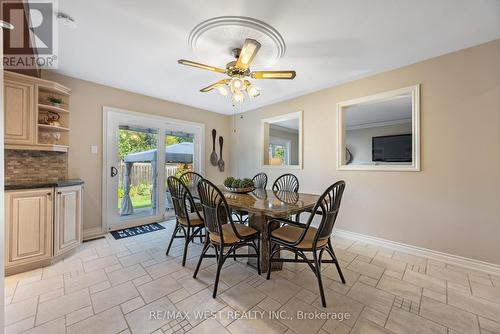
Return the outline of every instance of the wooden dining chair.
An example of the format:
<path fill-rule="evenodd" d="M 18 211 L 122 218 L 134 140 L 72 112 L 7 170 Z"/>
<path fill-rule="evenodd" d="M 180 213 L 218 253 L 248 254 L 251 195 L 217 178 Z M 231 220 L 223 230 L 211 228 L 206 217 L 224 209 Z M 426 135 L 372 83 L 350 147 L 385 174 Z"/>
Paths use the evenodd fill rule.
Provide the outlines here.
<path fill-rule="evenodd" d="M 183 173 L 179 178 L 183 184 L 187 186 L 190 189 L 196 189 L 198 182 L 203 179 L 202 175 L 198 173 L 190 171 Z M 194 202 L 197 210 L 200 211 L 202 210 L 199 201 L 195 200 Z M 195 212 L 195 207 L 190 207 L 191 212 Z"/>
<path fill-rule="evenodd" d="M 268 178 L 266 173 L 261 172 L 261 173 L 256 174 L 252 179 L 254 186 L 257 190 L 265 190 L 267 183 Z M 247 211 L 237 210 L 233 210 L 237 218 L 240 223 L 247 223 L 248 221 L 248 213 Z"/>
<path fill-rule="evenodd" d="M 267 185 L 268 178 L 266 173 L 261 172 L 261 173 L 256 174 L 252 179 L 253 182 L 256 189 L 265 189 Z"/>
<path fill-rule="evenodd" d="M 200 241 L 202 236 L 204 225 L 204 220 L 202 214 L 197 209 L 192 194 L 188 188 L 180 179 L 173 176 L 167 177 L 167 183 L 171 196 L 176 219 L 176 224 L 165 255 L 168 255 L 174 239 L 177 238 L 184 238 L 185 241 L 183 253 L 182 266 L 185 266 L 188 247 L 188 244 L 193 240 L 196 235 L 200 236 Z M 192 208 L 194 208 L 194 212 L 190 212 Z M 181 230 L 183 234 L 178 234 Z"/>
<path fill-rule="evenodd" d="M 208 248 L 214 248 L 217 261 L 217 268 L 213 293 L 213 298 L 216 297 L 220 274 L 223 265 L 228 256 L 232 254 L 236 257 L 257 257 L 257 263 L 258 273 L 260 276 L 260 233 L 253 228 L 243 224 L 235 223 L 231 216 L 231 211 L 223 194 L 215 185 L 208 180 L 204 179 L 198 183 L 198 194 L 200 198 L 203 210 L 208 236 L 206 240 L 196 268 L 193 277 L 196 278 L 198 272 L 202 262 L 203 258 L 215 256 L 207 254 Z M 246 246 L 250 247 L 255 250 L 255 254 L 235 254 L 236 249 Z M 224 252 L 227 247 L 228 251 Z"/>
<path fill-rule="evenodd" d="M 285 191 L 298 192 L 299 190 L 299 182 L 296 176 L 292 174 L 288 173 L 282 175 L 276 179 L 272 186 L 272 190 L 275 191 Z"/>
<path fill-rule="evenodd" d="M 345 187 L 345 181 L 338 181 L 329 187 L 319 198 L 312 211 L 321 215 L 321 221 L 317 229 L 311 225 L 315 214 L 311 214 L 306 224 L 299 224 L 294 221 L 282 218 L 273 219 L 268 222 L 269 248 L 268 268 L 271 268 L 271 262 L 290 262 L 307 263 L 314 273 L 318 282 L 320 293 L 322 306 L 326 308 L 326 303 L 321 275 L 321 263 L 334 263 L 343 284 L 345 284 L 345 280 L 332 246 L 331 237 L 332 230 L 336 220 L 339 211 L 341 200 Z M 281 250 L 287 250 L 295 253 L 296 259 L 285 259 L 281 258 L 273 259 L 273 256 Z M 325 251 L 330 254 L 332 260 L 323 260 L 322 257 Z M 275 222 L 280 224 L 280 228 L 273 230 L 271 228 Z M 314 259 L 308 259 L 304 252 L 311 252 Z M 267 274 L 267 279 L 270 279 L 271 271 L 269 270 Z"/>

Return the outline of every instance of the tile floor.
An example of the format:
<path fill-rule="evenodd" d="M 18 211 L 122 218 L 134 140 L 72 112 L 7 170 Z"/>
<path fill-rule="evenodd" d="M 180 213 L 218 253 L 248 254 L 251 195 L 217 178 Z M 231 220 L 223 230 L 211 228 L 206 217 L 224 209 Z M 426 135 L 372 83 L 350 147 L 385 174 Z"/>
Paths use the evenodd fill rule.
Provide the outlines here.
<path fill-rule="evenodd" d="M 351 240 L 334 238 L 334 245 L 347 281 L 347 285 L 341 285 L 334 265 L 324 265 L 323 276 L 328 306 L 324 310 L 320 305 L 316 280 L 306 264 L 286 264 L 283 271 L 273 273 L 271 281 L 267 281 L 242 261 L 228 260 L 222 273 L 218 297 L 213 300 L 211 296 L 215 267 L 214 259 L 207 259 L 203 264 L 197 280 L 192 275 L 201 248 L 199 244 L 191 244 L 186 268 L 181 267 L 182 240 L 177 239 L 168 258 L 164 253 L 173 226 L 172 222 L 165 222 L 167 229 L 127 239 L 115 240 L 109 235 L 105 238 L 84 243 L 78 253 L 55 265 L 6 278 L 6 333 L 100 333 L 219 333 L 223 334 L 258 333 L 321 333 L 479 333 L 483 334 L 500 333 L 500 277 L 464 269 L 454 265 L 442 263 Z M 310 315 L 328 315 L 328 319 L 318 317 L 298 320 L 299 314 Z"/>

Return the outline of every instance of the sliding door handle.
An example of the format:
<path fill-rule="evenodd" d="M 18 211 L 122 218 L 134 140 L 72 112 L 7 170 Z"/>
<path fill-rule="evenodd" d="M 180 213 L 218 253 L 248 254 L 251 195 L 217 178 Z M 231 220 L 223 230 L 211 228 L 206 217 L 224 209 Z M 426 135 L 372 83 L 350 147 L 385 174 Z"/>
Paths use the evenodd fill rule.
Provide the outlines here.
<path fill-rule="evenodd" d="M 118 173 L 117 167 L 116 169 L 113 165 L 111 168 L 111 177 L 115 177 Z"/>

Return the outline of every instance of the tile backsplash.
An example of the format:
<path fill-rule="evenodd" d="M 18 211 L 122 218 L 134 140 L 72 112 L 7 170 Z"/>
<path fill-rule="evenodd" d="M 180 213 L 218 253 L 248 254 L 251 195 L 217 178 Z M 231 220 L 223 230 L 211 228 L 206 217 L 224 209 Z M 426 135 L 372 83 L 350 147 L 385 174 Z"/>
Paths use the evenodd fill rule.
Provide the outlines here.
<path fill-rule="evenodd" d="M 10 185 L 27 183 L 50 182 L 66 179 L 68 172 L 68 154 L 59 152 L 39 151 L 5 150 L 5 184 Z"/>

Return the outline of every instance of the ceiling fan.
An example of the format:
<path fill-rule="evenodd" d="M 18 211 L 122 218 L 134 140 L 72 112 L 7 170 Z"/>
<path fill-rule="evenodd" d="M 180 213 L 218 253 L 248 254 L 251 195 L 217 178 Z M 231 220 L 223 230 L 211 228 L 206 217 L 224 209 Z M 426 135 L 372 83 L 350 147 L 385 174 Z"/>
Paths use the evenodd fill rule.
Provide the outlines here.
<path fill-rule="evenodd" d="M 231 51 L 236 60 L 229 62 L 224 69 L 204 64 L 182 59 L 178 60 L 179 64 L 196 67 L 202 69 L 225 74 L 230 78 L 223 79 L 212 84 L 200 90 L 202 92 L 208 92 L 216 88 L 221 95 L 226 96 L 231 92 L 231 101 L 233 105 L 244 102 L 245 96 L 245 90 L 249 97 L 254 98 L 260 95 L 260 89 L 252 84 L 244 77 L 250 77 L 254 79 L 294 79 L 296 75 L 296 71 L 251 71 L 250 66 L 261 46 L 259 42 L 253 39 L 246 39 L 242 48 L 236 48 Z"/>

